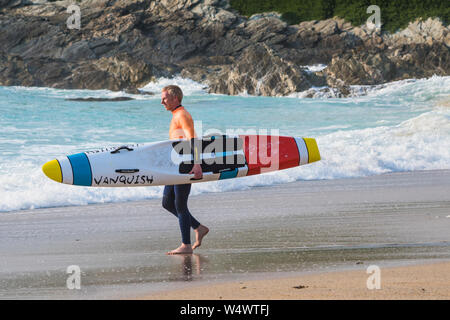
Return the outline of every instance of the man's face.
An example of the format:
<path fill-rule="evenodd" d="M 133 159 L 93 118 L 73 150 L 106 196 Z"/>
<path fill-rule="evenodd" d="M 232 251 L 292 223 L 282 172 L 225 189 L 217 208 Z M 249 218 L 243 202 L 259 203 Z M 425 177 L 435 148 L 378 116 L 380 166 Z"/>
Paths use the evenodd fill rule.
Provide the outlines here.
<path fill-rule="evenodd" d="M 177 97 L 175 96 L 170 95 L 169 92 L 165 91 L 162 91 L 161 100 L 161 104 L 167 109 L 165 110 L 171 111 L 171 110 L 179 105 L 179 101 Z"/>

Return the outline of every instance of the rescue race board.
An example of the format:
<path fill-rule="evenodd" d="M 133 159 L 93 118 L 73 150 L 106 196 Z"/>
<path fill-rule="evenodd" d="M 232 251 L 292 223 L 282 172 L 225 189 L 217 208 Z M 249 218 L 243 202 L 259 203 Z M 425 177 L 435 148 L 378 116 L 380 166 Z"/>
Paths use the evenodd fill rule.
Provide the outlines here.
<path fill-rule="evenodd" d="M 226 136 L 216 135 L 196 140 L 197 150 L 201 150 L 200 160 L 203 172 L 203 179 L 193 180 L 194 175 L 188 173 L 192 170 L 194 157 L 191 151 L 191 142 L 184 140 L 171 140 L 140 144 L 132 144 L 120 147 L 106 148 L 64 156 L 45 163 L 42 168 L 47 177 L 58 182 L 71 185 L 99 187 L 127 187 L 169 185 L 212 181 L 249 176 L 303 165 L 320 160 L 320 154 L 315 139 L 311 138 L 297 138 L 285 136 L 255 135 L 246 135 Z"/>

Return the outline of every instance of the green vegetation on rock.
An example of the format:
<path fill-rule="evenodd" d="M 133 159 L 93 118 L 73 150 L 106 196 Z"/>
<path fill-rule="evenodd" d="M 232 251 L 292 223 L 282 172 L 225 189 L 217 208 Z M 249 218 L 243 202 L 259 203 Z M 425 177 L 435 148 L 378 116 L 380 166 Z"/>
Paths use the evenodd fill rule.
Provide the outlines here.
<path fill-rule="evenodd" d="M 439 17 L 446 25 L 450 20 L 450 6 L 448 0 L 230 0 L 231 6 L 245 16 L 250 16 L 256 13 L 270 12 L 273 11 L 280 13 L 283 20 L 290 24 L 296 24 L 303 21 L 318 20 L 322 20 L 332 18 L 336 16 L 343 18 L 356 26 L 364 24 L 371 13 L 367 14 L 367 8 L 371 5 L 376 5 L 380 7 L 381 15 L 382 29 L 390 32 L 394 32 L 405 27 L 411 22 L 419 18 L 426 19 L 429 17 Z"/>

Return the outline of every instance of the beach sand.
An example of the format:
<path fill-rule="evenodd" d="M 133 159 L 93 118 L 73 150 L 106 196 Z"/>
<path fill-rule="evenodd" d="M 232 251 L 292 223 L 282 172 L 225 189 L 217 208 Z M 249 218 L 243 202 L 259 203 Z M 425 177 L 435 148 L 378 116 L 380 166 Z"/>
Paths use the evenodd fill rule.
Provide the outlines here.
<path fill-rule="evenodd" d="M 247 281 L 238 281 L 219 284 L 197 286 L 188 289 L 176 290 L 139 297 L 137 299 L 156 300 L 251 300 L 319 300 L 323 299 L 332 300 L 372 300 L 381 299 L 385 300 L 402 299 L 410 300 L 425 299 L 450 299 L 450 262 L 398 267 L 379 268 L 379 287 L 376 286 L 374 271 L 370 269 L 368 274 L 365 266 L 356 271 L 332 272 L 294 277 Z"/>
<path fill-rule="evenodd" d="M 207 286 L 211 291 L 202 290 L 205 298 L 246 299 L 269 297 L 287 299 L 307 297 L 315 299 L 388 297 L 393 298 L 449 298 L 448 264 L 430 264 L 450 261 L 450 170 L 437 170 L 387 174 L 361 178 L 302 181 L 245 190 L 195 195 L 195 184 L 188 204 L 192 214 L 211 229 L 201 246 L 190 256 L 167 256 L 166 252 L 177 247 L 181 241 L 177 219 L 161 207 L 161 198 L 146 201 L 40 209 L 5 213 L 0 213 L 0 299 L 125 299 L 137 297 L 167 298 L 172 295 L 193 299 L 201 296 L 193 294 L 199 286 Z M 382 275 L 382 290 L 368 290 L 365 285 L 367 277 L 366 270 L 369 265 L 379 265 Z M 81 290 L 71 290 L 67 288 L 68 266 L 77 265 L 81 271 Z M 301 289 L 291 288 L 300 285 L 308 287 Z"/>

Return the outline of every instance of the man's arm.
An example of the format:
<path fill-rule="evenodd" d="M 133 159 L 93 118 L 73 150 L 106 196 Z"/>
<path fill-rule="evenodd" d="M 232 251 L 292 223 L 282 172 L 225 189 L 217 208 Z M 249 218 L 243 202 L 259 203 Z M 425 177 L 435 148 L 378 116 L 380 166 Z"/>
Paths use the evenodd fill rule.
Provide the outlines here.
<path fill-rule="evenodd" d="M 194 160 L 194 164 L 193 168 L 189 174 L 194 174 L 194 179 L 201 179 L 203 175 L 201 165 L 201 160 L 200 158 L 201 150 L 199 150 L 197 145 L 194 140 L 196 138 L 195 133 L 194 126 L 192 118 L 185 114 L 181 114 L 180 117 L 180 125 L 184 132 L 184 134 L 188 141 L 191 141 L 191 147 Z"/>
<path fill-rule="evenodd" d="M 189 140 L 195 137 L 194 125 L 193 122 L 192 118 L 190 117 L 186 114 L 180 114 L 179 122 L 180 126 L 182 129 L 187 140 Z"/>

